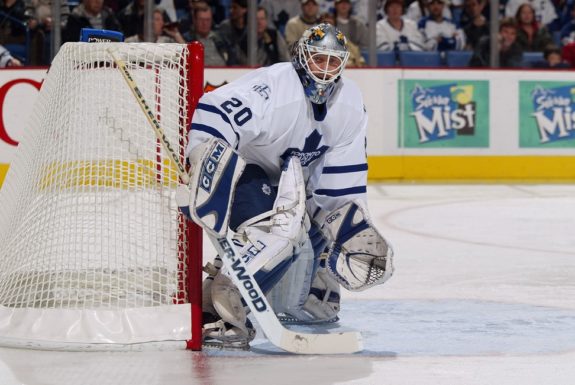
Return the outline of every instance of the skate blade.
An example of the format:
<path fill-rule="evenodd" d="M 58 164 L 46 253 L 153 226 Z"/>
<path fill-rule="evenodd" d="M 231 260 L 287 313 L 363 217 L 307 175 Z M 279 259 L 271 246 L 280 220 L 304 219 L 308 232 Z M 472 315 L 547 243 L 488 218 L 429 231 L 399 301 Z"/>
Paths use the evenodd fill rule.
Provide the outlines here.
<path fill-rule="evenodd" d="M 301 320 L 294 317 L 288 314 L 282 314 L 278 315 L 279 321 L 284 325 L 323 325 L 336 323 L 339 321 L 339 317 L 337 316 L 327 320 Z"/>
<path fill-rule="evenodd" d="M 223 350 L 246 351 L 250 350 L 250 346 L 248 342 L 240 342 L 236 341 L 234 342 L 215 340 L 212 339 L 208 340 L 204 340 L 201 347 L 206 349 Z"/>

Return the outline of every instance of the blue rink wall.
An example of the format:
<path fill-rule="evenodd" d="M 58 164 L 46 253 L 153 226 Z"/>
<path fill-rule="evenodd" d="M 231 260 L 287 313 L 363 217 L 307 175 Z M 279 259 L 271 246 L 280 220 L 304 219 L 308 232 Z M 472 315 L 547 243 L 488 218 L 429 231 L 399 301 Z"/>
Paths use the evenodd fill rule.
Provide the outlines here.
<path fill-rule="evenodd" d="M 370 117 L 368 132 L 369 177 L 371 181 L 478 181 L 575 182 L 575 73 L 568 71 L 459 70 L 351 69 L 344 73 L 362 89 L 365 105 Z M 3 180 L 11 161 L 46 72 L 44 68 L 32 69 L 0 69 L 0 184 Z M 205 70 L 206 87 L 213 87 L 232 81 L 248 71 L 244 69 L 217 68 Z"/>

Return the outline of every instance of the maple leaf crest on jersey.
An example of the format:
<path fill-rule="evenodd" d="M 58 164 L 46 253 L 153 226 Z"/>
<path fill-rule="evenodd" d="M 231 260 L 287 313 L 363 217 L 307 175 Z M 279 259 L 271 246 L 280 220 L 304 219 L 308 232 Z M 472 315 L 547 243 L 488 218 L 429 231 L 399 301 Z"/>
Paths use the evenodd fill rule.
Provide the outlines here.
<path fill-rule="evenodd" d="M 323 136 L 315 129 L 306 139 L 303 149 L 293 148 L 289 148 L 282 154 L 281 158 L 285 163 L 285 160 L 293 156 L 298 157 L 301 163 L 302 167 L 305 167 L 312 163 L 315 160 L 322 156 L 329 148 L 328 146 L 324 145 L 320 147 L 319 145 Z"/>

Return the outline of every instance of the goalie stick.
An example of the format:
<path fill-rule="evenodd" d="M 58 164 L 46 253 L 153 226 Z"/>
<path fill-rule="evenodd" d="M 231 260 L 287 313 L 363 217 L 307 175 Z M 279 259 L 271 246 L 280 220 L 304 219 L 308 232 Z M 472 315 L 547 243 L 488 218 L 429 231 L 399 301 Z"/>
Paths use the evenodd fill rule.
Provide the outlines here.
<path fill-rule="evenodd" d="M 356 331 L 316 334 L 296 332 L 285 328 L 278 319 L 252 274 L 248 271 L 247 267 L 230 238 L 230 233 L 224 237 L 218 237 L 206 228 L 208 237 L 218 253 L 222 258 L 224 265 L 230 273 L 230 277 L 236 286 L 258 322 L 265 335 L 272 344 L 288 352 L 300 354 L 339 354 L 354 353 L 363 350 L 361 334 Z M 153 113 L 126 66 L 123 60 L 116 56 L 112 49 L 108 48 L 107 50 L 120 72 L 170 159 L 176 167 L 182 183 L 189 184 L 190 178 L 182 164 L 179 160 Z"/>

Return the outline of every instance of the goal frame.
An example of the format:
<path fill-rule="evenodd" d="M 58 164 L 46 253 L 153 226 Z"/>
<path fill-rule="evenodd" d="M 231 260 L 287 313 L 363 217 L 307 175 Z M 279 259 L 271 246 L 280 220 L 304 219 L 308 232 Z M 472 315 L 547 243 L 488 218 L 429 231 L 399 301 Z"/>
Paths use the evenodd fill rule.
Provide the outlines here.
<path fill-rule="evenodd" d="M 188 249 L 190 251 L 188 267 L 188 295 L 191 307 L 192 324 L 191 328 L 192 332 L 192 338 L 187 341 L 187 348 L 196 351 L 202 350 L 202 288 L 203 242 L 202 229 L 188 218 L 182 217 L 191 224 L 186 228 L 188 232 L 187 236 L 191 244 Z M 204 46 L 198 41 L 188 43 L 188 61 L 191 67 L 188 72 L 188 88 L 190 95 L 188 102 L 188 113 L 186 114 L 187 120 L 185 126 L 191 129 L 192 116 L 201 96 L 203 95 L 204 85 Z M 182 140 L 186 139 L 188 135 L 180 135 Z"/>
<path fill-rule="evenodd" d="M 139 350 L 157 347 L 172 346 L 194 350 L 202 350 L 202 285 L 203 241 L 201 228 L 181 214 L 170 217 L 178 230 L 170 231 L 172 241 L 177 238 L 177 272 L 183 276 L 178 279 L 178 295 L 168 302 L 162 301 L 162 307 L 152 311 L 153 307 L 138 309 L 134 313 L 131 308 L 117 316 L 103 307 L 101 312 L 95 311 L 91 315 L 91 308 L 85 307 L 65 309 L 46 307 L 39 305 L 14 305 L 16 302 L 7 302 L 0 306 L 0 315 L 4 325 L 0 325 L 0 345 L 8 346 L 50 350 L 92 351 L 97 350 Z M 173 135 L 179 137 L 179 158 L 184 161 L 188 130 L 191 126 L 192 115 L 203 93 L 204 75 L 203 61 L 204 51 L 201 42 L 192 42 L 184 48 L 174 47 L 180 54 L 179 77 L 176 69 L 172 78 L 186 88 L 185 93 L 182 87 L 174 94 L 170 92 L 161 94 L 165 96 L 173 95 L 181 102 L 179 113 L 172 114 L 179 128 L 172 131 Z M 152 330 L 150 340 L 130 339 L 116 341 L 108 336 L 109 330 L 104 330 L 102 335 L 97 330 L 100 320 L 103 325 L 113 318 L 115 323 L 109 323 L 114 327 L 120 326 L 136 330 L 144 325 Z M 92 342 L 81 338 L 77 341 L 57 338 L 64 330 L 58 321 L 60 317 L 67 321 L 76 317 L 87 319 L 88 323 L 79 322 L 71 324 L 74 330 L 68 329 L 72 335 L 88 335 L 90 330 L 99 336 Z M 47 325 L 54 324 L 56 331 L 41 327 L 41 333 L 48 331 L 48 337 L 45 341 L 37 332 L 36 325 L 43 325 L 44 319 L 48 320 Z M 165 327 L 155 331 L 154 322 L 161 322 L 164 316 L 169 332 L 165 332 Z M 163 173 L 164 163 L 159 163 L 157 171 Z M 12 249 L 11 256 L 18 258 L 17 249 Z M 158 152 L 156 156 L 158 161 L 163 162 L 163 156 Z M 18 311 L 20 307 L 31 310 L 25 313 Z M 50 186 L 51 180 L 47 178 L 45 186 Z M 59 172 L 64 165 L 59 168 L 54 168 L 55 172 Z M 15 172 L 15 180 L 19 179 L 19 173 Z M 10 193 L 20 190 L 9 188 Z M 125 87 L 124 83 L 118 83 L 118 87 Z M 11 198 L 6 202 L 19 202 Z M 138 270 L 131 270 L 132 274 L 138 274 Z M 146 237 L 146 232 L 136 238 Z M 10 171 L 4 183 L 9 181 Z M 12 209 L 1 212 L 12 213 Z M 13 289 L 9 289 L 4 293 L 11 293 Z M 89 46 L 104 43 L 90 43 Z M 186 313 L 190 319 L 186 323 Z M 185 67 L 181 66 L 185 58 Z M 144 317 L 141 320 L 132 317 Z M 171 183 L 178 182 L 172 178 Z M 174 305 L 173 311 L 169 303 Z M 50 90 L 47 95 L 53 95 Z M 26 155 L 23 159 L 31 158 Z M 83 110 L 76 110 L 81 114 Z"/>

